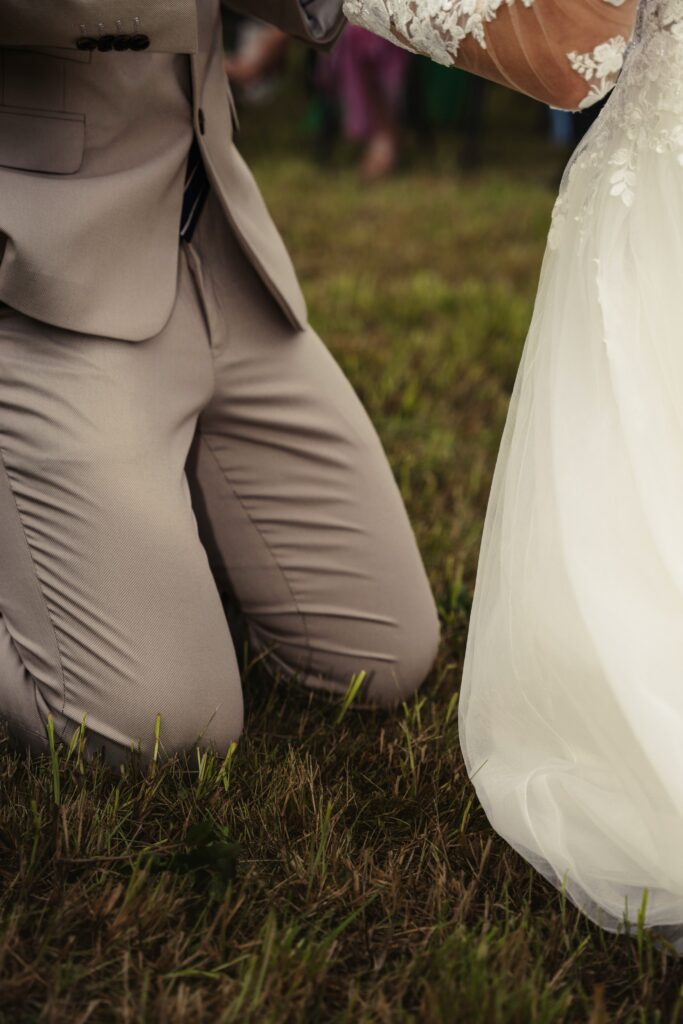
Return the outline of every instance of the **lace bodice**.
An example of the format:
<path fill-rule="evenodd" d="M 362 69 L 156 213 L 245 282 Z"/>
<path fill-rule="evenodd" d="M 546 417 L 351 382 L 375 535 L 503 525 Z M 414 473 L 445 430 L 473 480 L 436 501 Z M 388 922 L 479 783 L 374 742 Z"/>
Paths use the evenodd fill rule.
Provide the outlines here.
<path fill-rule="evenodd" d="M 578 147 L 567 167 L 553 212 L 549 243 L 551 250 L 559 247 L 569 217 L 580 226 L 579 238 L 583 238 L 601 199 L 606 196 L 607 202 L 617 202 L 627 209 L 633 207 L 642 184 L 643 163 L 654 153 L 661 159 L 672 160 L 676 174 L 671 180 L 672 187 L 678 178 L 683 182 L 683 0 L 641 0 L 638 10 L 635 31 L 626 52 L 622 71 L 613 94 L 590 131 Z"/>
<path fill-rule="evenodd" d="M 580 109 L 595 103 L 609 92 L 619 74 L 633 25 L 636 0 L 344 0 L 344 11 L 349 20 L 406 48 L 430 57 L 441 64 L 460 66 L 518 89 L 555 106 Z M 683 0 L 669 0 L 680 4 Z"/>

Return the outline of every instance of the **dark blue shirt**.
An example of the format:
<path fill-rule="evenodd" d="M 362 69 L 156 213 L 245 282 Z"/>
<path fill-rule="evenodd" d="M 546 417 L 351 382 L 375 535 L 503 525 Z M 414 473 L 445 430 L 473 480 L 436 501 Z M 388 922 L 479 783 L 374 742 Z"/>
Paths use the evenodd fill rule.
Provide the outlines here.
<path fill-rule="evenodd" d="M 180 226 L 180 237 L 190 242 L 210 189 L 210 185 L 196 136 L 195 135 L 188 159 L 182 211 Z"/>

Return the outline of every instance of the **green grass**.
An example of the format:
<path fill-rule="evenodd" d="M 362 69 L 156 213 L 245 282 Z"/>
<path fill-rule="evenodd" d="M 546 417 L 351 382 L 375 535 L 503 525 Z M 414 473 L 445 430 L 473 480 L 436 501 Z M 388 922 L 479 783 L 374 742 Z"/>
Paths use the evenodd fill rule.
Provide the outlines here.
<path fill-rule="evenodd" d="M 325 175 L 276 139 L 265 156 L 260 114 L 245 133 L 245 148 L 256 153 L 256 172 L 295 257 L 315 323 L 354 382 L 379 429 L 411 513 L 441 611 L 444 639 L 438 666 L 418 698 L 394 714 L 357 712 L 246 673 L 246 734 L 225 764 L 195 758 L 141 770 L 132 764 L 121 778 L 80 763 L 78 747 L 38 761 L 16 756 L 0 743 L 0 1019 L 9 1022 L 300 1022 L 435 1022 L 549 1024 L 564 1021 L 674 1022 L 683 1018 L 682 967 L 641 939 L 616 938 L 589 923 L 491 831 L 464 771 L 457 735 L 457 696 L 479 539 L 500 432 L 531 309 L 552 201 L 553 155 L 532 142 L 520 154 L 501 136 L 495 161 L 477 178 L 462 180 L 451 171 L 452 149 L 445 144 L 430 167 L 423 158 L 390 183 L 362 190 L 346 158 L 340 171 Z"/>

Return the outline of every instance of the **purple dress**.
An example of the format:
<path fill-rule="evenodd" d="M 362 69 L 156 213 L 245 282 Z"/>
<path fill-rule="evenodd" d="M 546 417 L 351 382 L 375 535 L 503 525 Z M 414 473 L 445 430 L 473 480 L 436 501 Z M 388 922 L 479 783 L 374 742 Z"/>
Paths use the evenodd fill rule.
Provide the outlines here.
<path fill-rule="evenodd" d="M 342 109 L 345 136 L 353 140 L 368 140 L 381 126 L 377 110 L 383 110 L 396 117 L 403 99 L 407 70 L 412 54 L 357 26 L 349 25 L 332 53 L 322 55 L 318 65 L 317 79 L 319 87 L 336 98 Z"/>

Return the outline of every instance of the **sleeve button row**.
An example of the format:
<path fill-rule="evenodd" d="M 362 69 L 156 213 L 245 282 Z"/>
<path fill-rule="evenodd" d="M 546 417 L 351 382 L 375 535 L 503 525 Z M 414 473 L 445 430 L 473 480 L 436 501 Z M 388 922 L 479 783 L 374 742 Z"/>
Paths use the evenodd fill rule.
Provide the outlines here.
<path fill-rule="evenodd" d="M 82 36 L 76 40 L 76 49 L 83 51 L 91 51 L 98 50 L 102 52 L 131 50 L 136 51 L 144 51 L 150 47 L 150 39 L 146 34 L 124 35 L 111 35 L 107 34 L 99 37 L 89 36 Z"/>

